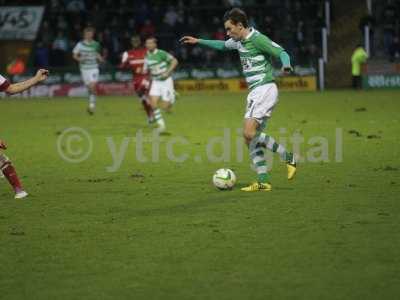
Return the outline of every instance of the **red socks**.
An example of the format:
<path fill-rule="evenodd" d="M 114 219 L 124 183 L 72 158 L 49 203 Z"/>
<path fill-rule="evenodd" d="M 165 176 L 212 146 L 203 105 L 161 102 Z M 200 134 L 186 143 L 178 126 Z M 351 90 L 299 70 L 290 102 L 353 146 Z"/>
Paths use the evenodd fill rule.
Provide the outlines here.
<path fill-rule="evenodd" d="M 153 110 L 149 103 L 146 100 L 142 100 L 142 104 L 144 108 L 144 109 L 146 112 L 148 118 L 151 119 L 154 117 L 153 114 Z"/>
<path fill-rule="evenodd" d="M 0 155 L 0 168 L 2 172 L 13 188 L 16 193 L 22 191 L 22 186 L 15 169 L 12 165 L 11 163 L 5 155 Z"/>

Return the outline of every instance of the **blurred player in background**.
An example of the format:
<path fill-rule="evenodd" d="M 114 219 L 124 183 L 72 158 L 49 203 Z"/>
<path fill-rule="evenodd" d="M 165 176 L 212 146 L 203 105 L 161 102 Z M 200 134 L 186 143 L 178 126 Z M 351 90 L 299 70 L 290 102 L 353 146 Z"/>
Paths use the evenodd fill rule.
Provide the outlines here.
<path fill-rule="evenodd" d="M 239 54 L 243 71 L 248 87 L 250 91 L 247 98 L 247 109 L 244 118 L 244 138 L 249 150 L 252 161 L 257 172 L 257 181 L 249 186 L 241 189 L 248 192 L 259 191 L 269 191 L 273 188 L 270 183 L 265 154 L 265 149 L 278 153 L 282 160 L 286 162 L 288 171 L 288 179 L 292 179 L 296 171 L 296 162 L 293 154 L 287 151 L 283 145 L 277 143 L 273 137 L 266 135 L 263 131 L 266 127 L 267 122 L 271 116 L 272 112 L 278 101 L 278 90 L 275 82 L 271 60 L 272 58 L 276 58 L 280 60 L 282 64 L 282 69 L 285 74 L 289 74 L 292 69 L 289 56 L 283 48 L 253 28 L 249 27 L 247 16 L 241 9 L 234 8 L 225 14 L 224 19 L 224 23 L 225 29 L 229 37 L 228 41 L 198 39 L 187 35 L 180 40 L 187 44 L 197 44 L 219 50 L 237 50 Z"/>
<path fill-rule="evenodd" d="M 175 100 L 175 96 L 174 83 L 171 75 L 178 65 L 177 59 L 167 52 L 157 48 L 157 40 L 153 37 L 148 37 L 145 44 L 148 51 L 145 58 L 144 71 L 149 70 L 152 81 L 149 94 L 150 98 L 150 103 L 154 112 L 154 117 L 157 124 L 159 132 L 164 132 L 166 129 L 166 125 L 161 113 L 160 107 L 169 112 Z"/>
<path fill-rule="evenodd" d="M 0 76 L 0 92 L 5 92 L 8 94 L 14 94 L 22 92 L 39 83 L 47 79 L 49 73 L 48 70 L 41 69 L 37 71 L 35 76 L 23 82 L 17 83 L 12 84 L 1 75 Z M 29 195 L 23 188 L 15 169 L 10 160 L 7 156 L 0 151 L 0 169 L 3 176 L 5 176 L 13 188 L 15 193 L 15 199 L 21 199 Z M 0 139 L 0 150 L 8 149 L 6 143 Z"/>
<path fill-rule="evenodd" d="M 146 48 L 142 47 L 140 37 L 138 36 L 132 36 L 131 41 L 132 49 L 124 52 L 122 56 L 121 67 L 124 68 L 131 68 L 133 75 L 133 83 L 135 91 L 137 95 L 140 99 L 147 116 L 149 124 L 154 122 L 153 110 L 150 104 L 149 96 L 150 80 L 148 73 L 144 73 L 144 62 L 147 50 Z"/>
<path fill-rule="evenodd" d="M 95 29 L 92 27 L 85 27 L 83 34 L 83 40 L 77 43 L 73 50 L 73 57 L 79 64 L 80 69 L 82 78 L 84 83 L 87 87 L 89 92 L 89 105 L 87 110 L 89 114 L 93 114 L 95 110 L 96 104 L 96 96 L 97 92 L 96 87 L 98 81 L 99 75 L 99 67 L 98 63 L 104 62 L 103 58 L 100 54 L 100 44 L 94 40 Z"/>

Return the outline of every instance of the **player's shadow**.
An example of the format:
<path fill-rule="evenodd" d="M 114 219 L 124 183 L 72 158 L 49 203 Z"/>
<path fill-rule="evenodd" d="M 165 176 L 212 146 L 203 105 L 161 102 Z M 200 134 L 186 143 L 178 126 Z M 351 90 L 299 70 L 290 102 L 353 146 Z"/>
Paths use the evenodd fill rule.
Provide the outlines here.
<path fill-rule="evenodd" d="M 169 132 L 162 132 L 158 134 L 161 136 L 170 136 L 173 134 Z"/>
<path fill-rule="evenodd" d="M 285 187 L 273 186 L 272 191 L 266 192 L 261 192 L 264 193 L 273 193 L 274 190 L 293 190 L 296 188 L 289 187 Z M 240 189 L 248 186 L 248 184 L 237 184 L 234 189 L 236 190 L 236 189 L 240 191 Z M 246 194 L 253 193 L 259 193 L 257 192 L 249 192 Z"/>

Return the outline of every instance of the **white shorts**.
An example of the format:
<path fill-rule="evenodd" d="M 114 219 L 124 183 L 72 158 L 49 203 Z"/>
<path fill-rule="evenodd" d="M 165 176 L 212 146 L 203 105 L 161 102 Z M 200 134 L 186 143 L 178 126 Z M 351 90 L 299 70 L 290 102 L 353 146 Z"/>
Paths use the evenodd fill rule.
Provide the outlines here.
<path fill-rule="evenodd" d="M 96 83 L 98 82 L 99 74 L 99 69 L 81 69 L 81 71 L 82 79 L 85 85 L 89 85 L 91 83 Z"/>
<path fill-rule="evenodd" d="M 246 112 L 244 118 L 249 119 L 249 118 L 257 120 L 257 122 L 262 123 L 265 119 L 270 117 L 273 110 L 278 101 L 278 91 L 277 87 L 275 83 L 269 83 L 255 88 L 248 94 L 247 101 L 247 107 Z"/>
<path fill-rule="evenodd" d="M 157 97 L 161 97 L 161 100 L 173 103 L 175 102 L 175 94 L 174 85 L 172 77 L 170 77 L 165 80 L 161 81 L 162 80 L 153 80 L 151 83 L 149 94 L 151 96 Z"/>

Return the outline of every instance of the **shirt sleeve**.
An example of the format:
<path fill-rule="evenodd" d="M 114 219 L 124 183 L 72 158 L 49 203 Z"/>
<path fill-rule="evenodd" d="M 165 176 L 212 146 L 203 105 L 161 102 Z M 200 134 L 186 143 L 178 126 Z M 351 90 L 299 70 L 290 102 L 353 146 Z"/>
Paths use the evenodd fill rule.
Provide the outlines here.
<path fill-rule="evenodd" d="M 127 63 L 128 58 L 128 54 L 126 50 L 125 52 L 123 52 L 121 61 L 122 63 L 123 64 Z"/>
<path fill-rule="evenodd" d="M 271 40 L 266 36 L 262 34 L 260 34 L 254 38 L 254 42 L 253 42 L 255 47 L 262 52 L 267 54 L 276 58 L 280 58 L 280 55 L 284 50 L 280 45 L 276 43 Z"/>
<path fill-rule="evenodd" d="M 73 51 L 72 49 L 73 54 L 79 54 L 80 50 L 80 43 L 77 43 L 73 49 Z"/>
<path fill-rule="evenodd" d="M 231 38 L 231 39 L 226 40 L 225 43 L 225 48 L 232 50 L 237 50 L 239 47 L 239 42 L 236 41 Z"/>
<path fill-rule="evenodd" d="M 0 76 L 0 92 L 2 92 L 6 91 L 9 86 L 10 86 L 10 82 L 5 78 L 1 75 Z"/>
<path fill-rule="evenodd" d="M 96 50 L 99 54 L 101 51 L 101 46 L 99 42 L 96 42 Z"/>
<path fill-rule="evenodd" d="M 228 49 L 226 46 L 224 41 L 218 40 L 211 40 L 199 39 L 199 45 L 204 46 L 217 50 L 223 51 Z"/>
<path fill-rule="evenodd" d="M 164 58 L 168 63 L 172 61 L 173 60 L 173 56 L 169 53 L 165 51 L 162 51 Z"/>

